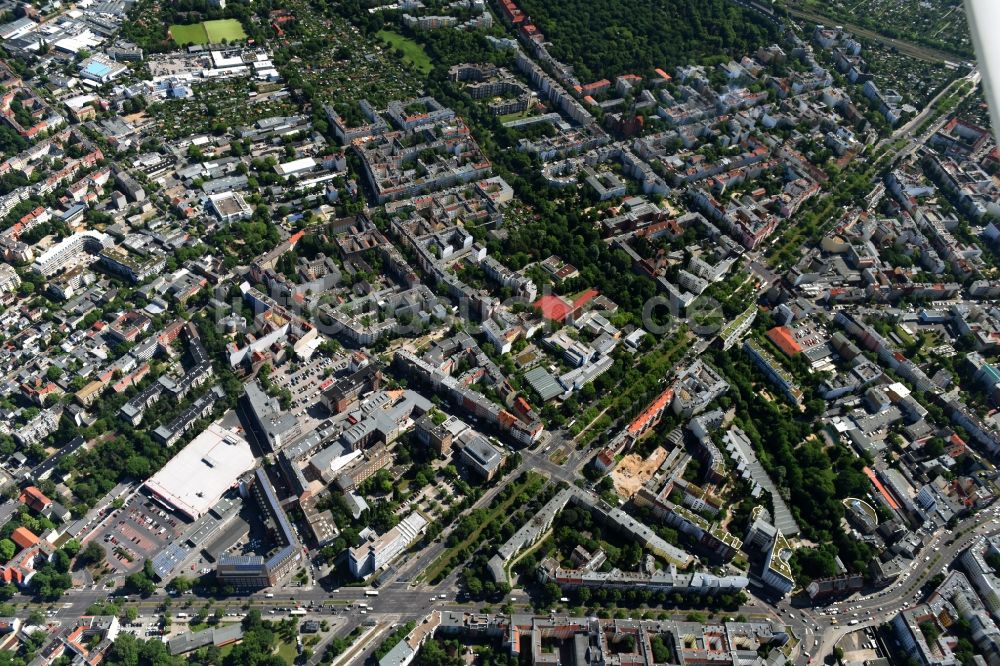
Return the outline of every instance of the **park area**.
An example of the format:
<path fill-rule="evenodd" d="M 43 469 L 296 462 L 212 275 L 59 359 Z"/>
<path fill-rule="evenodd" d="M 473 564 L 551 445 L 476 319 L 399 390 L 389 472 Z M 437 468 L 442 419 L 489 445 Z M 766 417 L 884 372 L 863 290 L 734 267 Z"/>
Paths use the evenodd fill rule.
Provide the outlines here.
<path fill-rule="evenodd" d="M 423 74 L 429 74 L 433 67 L 430 58 L 421 45 L 409 38 L 399 34 L 386 30 L 381 30 L 377 34 L 380 39 L 394 49 L 398 49 L 402 52 L 404 61 L 414 67 Z"/>
<path fill-rule="evenodd" d="M 246 39 L 246 35 L 240 22 L 236 19 L 221 19 L 192 24 L 175 24 L 170 26 L 170 35 L 178 46 L 193 44 L 205 45 L 210 44 L 219 44 L 224 41 L 231 42 Z"/>

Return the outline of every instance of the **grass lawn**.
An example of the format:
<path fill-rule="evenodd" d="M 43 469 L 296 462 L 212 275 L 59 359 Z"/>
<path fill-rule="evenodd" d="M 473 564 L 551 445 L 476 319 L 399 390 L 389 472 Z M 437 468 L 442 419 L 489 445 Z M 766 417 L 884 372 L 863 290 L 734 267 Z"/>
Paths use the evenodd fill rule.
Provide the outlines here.
<path fill-rule="evenodd" d="M 203 24 L 208 37 L 211 43 L 221 43 L 224 38 L 230 42 L 244 40 L 248 38 L 239 20 L 235 19 L 223 19 L 219 20 L 206 21 Z"/>
<path fill-rule="evenodd" d="M 222 19 L 187 25 L 175 24 L 170 26 L 170 33 L 175 43 L 180 46 L 192 43 L 197 44 L 220 44 L 224 39 L 230 42 L 242 40 L 247 37 L 240 22 L 236 19 Z"/>
<path fill-rule="evenodd" d="M 174 42 L 179 46 L 183 46 L 191 43 L 198 44 L 208 44 L 208 37 L 203 23 L 197 23 L 188 25 L 178 24 L 171 25 L 169 29 Z"/>
<path fill-rule="evenodd" d="M 288 643 L 281 641 L 278 646 L 276 654 L 290 666 L 294 664 L 298 654 L 297 649 L 294 643 Z"/>
<path fill-rule="evenodd" d="M 380 30 L 377 34 L 379 38 L 391 47 L 402 51 L 404 60 L 413 66 L 424 75 L 428 74 L 432 71 L 433 66 L 430 58 L 421 45 L 411 39 L 388 30 Z"/>
<path fill-rule="evenodd" d="M 526 118 L 535 115 L 530 108 L 524 111 L 501 115 L 499 119 L 501 123 L 506 123 L 515 120 Z"/>

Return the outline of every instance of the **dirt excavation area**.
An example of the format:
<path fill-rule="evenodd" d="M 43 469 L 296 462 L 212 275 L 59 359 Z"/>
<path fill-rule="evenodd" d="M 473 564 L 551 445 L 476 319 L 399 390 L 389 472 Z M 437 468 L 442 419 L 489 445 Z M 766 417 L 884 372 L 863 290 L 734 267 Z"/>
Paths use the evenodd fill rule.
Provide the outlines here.
<path fill-rule="evenodd" d="M 625 455 L 611 474 L 612 480 L 619 496 L 625 499 L 629 499 L 636 494 L 639 490 L 655 473 L 667 458 L 667 452 L 663 447 L 658 447 L 645 459 L 636 454 Z"/>

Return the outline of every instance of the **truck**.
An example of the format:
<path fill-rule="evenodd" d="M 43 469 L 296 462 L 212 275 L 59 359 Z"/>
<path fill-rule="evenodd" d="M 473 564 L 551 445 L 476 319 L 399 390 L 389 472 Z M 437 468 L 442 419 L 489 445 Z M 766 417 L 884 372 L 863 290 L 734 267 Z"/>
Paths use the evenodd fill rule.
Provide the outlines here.
<path fill-rule="evenodd" d="M 274 598 L 274 593 L 269 592 L 265 594 L 265 598 Z"/>
<path fill-rule="evenodd" d="M 375 597 L 379 596 L 379 592 L 376 590 L 366 590 L 364 594 L 368 597 Z"/>
<path fill-rule="evenodd" d="M 849 627 L 850 626 L 853 626 L 859 624 L 860 620 L 856 619 L 853 619 L 848 622 Z"/>
<path fill-rule="evenodd" d="M 176 616 L 179 619 L 185 619 L 189 617 L 188 613 L 182 612 L 178 612 Z"/>

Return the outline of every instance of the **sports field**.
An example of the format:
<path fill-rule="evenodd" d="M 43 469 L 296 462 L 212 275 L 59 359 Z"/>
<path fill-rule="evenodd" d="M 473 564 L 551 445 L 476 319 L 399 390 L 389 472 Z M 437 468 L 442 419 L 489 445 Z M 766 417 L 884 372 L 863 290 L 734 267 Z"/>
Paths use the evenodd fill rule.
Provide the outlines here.
<path fill-rule="evenodd" d="M 180 46 L 191 44 L 218 44 L 225 40 L 232 42 L 246 39 L 246 35 L 240 22 L 236 19 L 222 19 L 187 25 L 175 24 L 170 26 L 170 33 L 175 43 Z"/>

